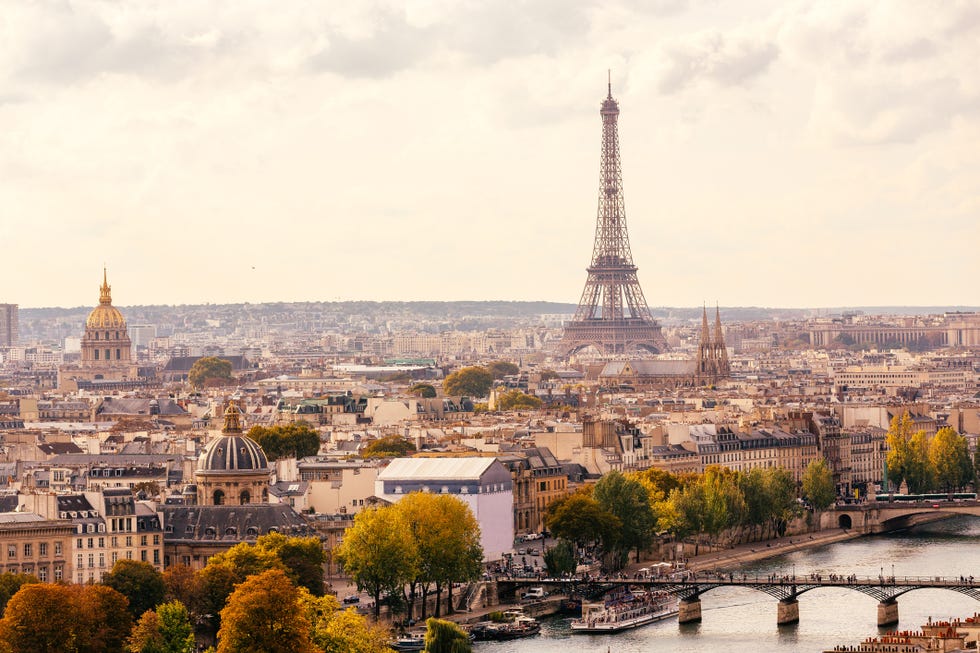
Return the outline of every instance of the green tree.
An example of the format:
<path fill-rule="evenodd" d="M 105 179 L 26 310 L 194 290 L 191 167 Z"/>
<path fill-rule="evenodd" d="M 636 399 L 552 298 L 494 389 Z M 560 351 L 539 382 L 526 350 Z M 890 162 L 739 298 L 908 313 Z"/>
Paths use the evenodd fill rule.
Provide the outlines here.
<path fill-rule="evenodd" d="M 811 461 L 804 472 L 802 480 L 802 492 L 816 510 L 823 510 L 830 506 L 837 496 L 832 474 L 824 458 L 818 458 Z"/>
<path fill-rule="evenodd" d="M 399 435 L 389 435 L 375 440 L 365 447 L 361 454 L 362 458 L 375 458 L 404 457 L 416 452 L 416 448 L 414 444 L 406 438 Z"/>
<path fill-rule="evenodd" d="M 429 383 L 415 383 L 409 390 L 409 393 L 425 398 L 435 398 L 437 394 L 435 387 Z"/>
<path fill-rule="evenodd" d="M 500 379 L 506 376 L 510 376 L 518 374 L 520 372 L 520 368 L 515 363 L 504 361 L 495 361 L 488 364 L 486 367 L 491 374 L 494 380 Z"/>
<path fill-rule="evenodd" d="M 128 641 L 128 650 L 132 653 L 193 653 L 195 649 L 195 640 L 189 614 L 185 606 L 177 600 L 157 606 L 157 610 L 145 612 L 134 627 Z"/>
<path fill-rule="evenodd" d="M 496 402 L 497 409 L 502 411 L 513 410 L 533 410 L 539 408 L 544 402 L 539 398 L 516 389 L 512 389 L 498 395 Z"/>
<path fill-rule="evenodd" d="M 259 444 L 270 460 L 276 460 L 292 457 L 299 459 L 317 454 L 320 447 L 320 438 L 318 432 L 306 422 L 298 421 L 282 425 L 278 425 L 269 427 L 255 426 L 248 431 L 247 435 Z"/>
<path fill-rule="evenodd" d="M 472 653 L 472 646 L 468 634 L 455 623 L 434 618 L 429 618 L 426 623 L 427 627 L 425 642 L 425 653 Z"/>
<path fill-rule="evenodd" d="M 320 539 L 314 536 L 306 537 L 288 537 L 279 533 L 269 533 L 259 537 L 256 541 L 255 546 L 273 553 L 282 563 L 288 576 L 297 586 L 302 587 L 315 596 L 324 595 L 323 566 L 328 560 Z"/>
<path fill-rule="evenodd" d="M 127 559 L 120 559 L 113 566 L 110 572 L 104 576 L 102 583 L 118 592 L 127 598 L 130 612 L 134 619 L 139 617 L 146 611 L 153 610 L 164 601 L 166 588 L 164 582 L 162 573 L 147 562 Z"/>
<path fill-rule="evenodd" d="M 221 627 L 219 632 L 217 653 L 317 653 L 311 638 L 311 626 L 300 600 L 300 592 L 281 569 L 271 569 L 250 577 L 238 586 L 230 596 L 225 607 L 221 612 Z"/>
<path fill-rule="evenodd" d="M 646 489 L 639 481 L 628 478 L 618 471 L 613 471 L 604 475 L 594 487 L 593 496 L 600 506 L 619 519 L 621 525 L 613 542 L 615 560 L 620 566 L 625 563 L 630 550 L 635 551 L 637 563 L 640 552 L 653 542 L 655 519 Z"/>
<path fill-rule="evenodd" d="M 474 398 L 486 397 L 493 383 L 493 376 L 486 368 L 478 366 L 463 367 L 447 376 L 443 381 L 443 389 L 445 394 L 451 396 L 466 396 Z"/>
<path fill-rule="evenodd" d="M 192 366 L 188 374 L 188 380 L 192 386 L 199 389 L 207 386 L 228 384 L 232 379 L 232 362 L 213 356 L 199 358 Z"/>
<path fill-rule="evenodd" d="M 735 472 L 727 468 L 716 466 L 708 466 L 702 476 L 704 511 L 702 527 L 705 532 L 711 535 L 716 539 L 725 530 L 741 522 L 746 512 L 745 499 L 738 484 Z"/>
<path fill-rule="evenodd" d="M 952 492 L 965 486 L 974 480 L 973 467 L 966 438 L 956 433 L 954 429 L 948 426 L 940 429 L 932 439 L 929 450 L 929 460 L 935 471 L 937 486 L 947 492 Z"/>
<path fill-rule="evenodd" d="M 374 600 L 376 620 L 380 615 L 380 602 L 382 593 L 394 594 L 401 591 L 402 587 L 417 575 L 417 552 L 409 526 L 405 523 L 401 513 L 392 506 L 367 509 L 357 514 L 352 525 L 345 533 L 344 540 L 335 550 L 335 556 L 346 572 L 355 582 L 359 590 L 367 591 Z"/>
<path fill-rule="evenodd" d="M 565 573 L 571 574 L 575 572 L 577 566 L 577 562 L 575 552 L 575 548 L 569 540 L 561 539 L 553 546 L 545 552 L 543 557 L 547 572 L 550 577 L 560 577 Z"/>
<path fill-rule="evenodd" d="M 29 574 L 24 574 L 12 572 L 5 572 L 0 575 L 0 617 L 2 617 L 7 604 L 10 599 L 22 586 L 26 584 L 39 582 L 37 578 Z"/>
<path fill-rule="evenodd" d="M 593 546 L 602 543 L 611 544 L 622 525 L 620 519 L 604 508 L 586 491 L 580 491 L 552 502 L 546 510 L 545 522 L 548 528 L 555 537 L 568 540 L 582 547 Z"/>

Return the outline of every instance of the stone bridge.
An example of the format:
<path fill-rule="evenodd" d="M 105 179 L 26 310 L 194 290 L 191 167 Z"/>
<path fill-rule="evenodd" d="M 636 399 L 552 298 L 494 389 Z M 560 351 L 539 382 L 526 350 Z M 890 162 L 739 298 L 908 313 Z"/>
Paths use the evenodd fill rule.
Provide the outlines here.
<path fill-rule="evenodd" d="M 899 530 L 920 524 L 931 522 L 962 514 L 980 517 L 980 501 L 972 500 L 929 500 L 925 501 L 892 501 L 888 502 L 876 501 L 852 504 L 839 504 L 835 507 L 821 512 L 820 517 L 820 526 L 825 529 L 840 528 L 856 531 L 863 534 L 873 534 Z"/>
<path fill-rule="evenodd" d="M 626 579 L 611 577 L 592 578 L 580 577 L 555 579 L 497 578 L 500 593 L 515 592 L 521 587 L 542 586 L 570 594 L 597 596 L 618 587 L 631 586 L 665 591 L 679 598 L 679 623 L 697 622 L 701 620 L 701 595 L 719 587 L 746 587 L 762 592 L 778 600 L 777 624 L 790 624 L 799 622 L 798 596 L 806 592 L 825 587 L 845 588 L 862 593 L 878 601 L 877 622 L 879 626 L 893 625 L 899 621 L 897 597 L 918 589 L 946 589 L 980 600 L 980 580 L 967 575 L 959 578 L 937 577 L 860 577 L 853 575 L 751 575 L 732 573 L 712 575 L 696 574 L 686 579 Z"/>

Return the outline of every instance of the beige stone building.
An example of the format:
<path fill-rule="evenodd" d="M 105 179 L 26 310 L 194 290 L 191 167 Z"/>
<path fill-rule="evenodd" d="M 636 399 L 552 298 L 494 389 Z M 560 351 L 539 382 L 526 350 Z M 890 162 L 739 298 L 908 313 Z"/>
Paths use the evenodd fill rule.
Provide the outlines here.
<path fill-rule="evenodd" d="M 69 555 L 74 528 L 71 524 L 63 521 L 47 519 L 35 513 L 24 512 L 0 513 L 0 570 L 6 572 L 32 574 L 43 582 L 54 582 L 70 580 L 72 571 Z"/>

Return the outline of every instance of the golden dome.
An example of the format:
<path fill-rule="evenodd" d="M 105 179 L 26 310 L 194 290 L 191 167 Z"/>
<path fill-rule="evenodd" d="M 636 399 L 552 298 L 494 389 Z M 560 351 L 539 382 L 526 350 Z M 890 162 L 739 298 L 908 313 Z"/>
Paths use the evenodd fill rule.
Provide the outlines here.
<path fill-rule="evenodd" d="M 122 329 L 126 327 L 126 322 L 120 311 L 111 305 L 111 298 L 110 287 L 107 282 L 106 273 L 104 269 L 104 280 L 100 290 L 100 301 L 99 306 L 95 307 L 90 313 L 86 321 L 86 328 L 115 328 Z"/>

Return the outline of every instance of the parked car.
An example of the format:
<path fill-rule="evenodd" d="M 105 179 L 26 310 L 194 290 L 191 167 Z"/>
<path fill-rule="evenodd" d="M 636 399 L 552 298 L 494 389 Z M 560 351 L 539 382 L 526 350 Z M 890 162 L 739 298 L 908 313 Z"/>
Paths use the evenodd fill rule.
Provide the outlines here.
<path fill-rule="evenodd" d="M 351 595 L 346 597 L 341 601 L 345 604 L 356 604 L 360 602 L 360 597 L 357 595 Z"/>

